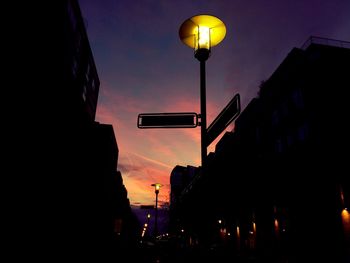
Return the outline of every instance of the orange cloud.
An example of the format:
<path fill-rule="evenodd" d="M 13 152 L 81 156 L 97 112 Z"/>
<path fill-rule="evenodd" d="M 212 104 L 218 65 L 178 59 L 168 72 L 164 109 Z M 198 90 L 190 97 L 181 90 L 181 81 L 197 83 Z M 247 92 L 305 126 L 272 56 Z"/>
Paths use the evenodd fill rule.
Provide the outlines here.
<path fill-rule="evenodd" d="M 120 163 L 119 167 L 122 173 L 124 183 L 128 191 L 128 196 L 130 200 L 131 204 L 153 204 L 155 199 L 154 188 L 150 185 L 157 182 L 163 185 L 160 192 L 159 197 L 159 202 L 165 202 L 169 199 L 168 194 L 170 190 L 169 180 L 170 176 L 169 169 L 171 172 L 172 167 L 169 167 L 168 165 L 141 155 L 133 153 L 126 153 L 126 155 L 120 158 Z"/>

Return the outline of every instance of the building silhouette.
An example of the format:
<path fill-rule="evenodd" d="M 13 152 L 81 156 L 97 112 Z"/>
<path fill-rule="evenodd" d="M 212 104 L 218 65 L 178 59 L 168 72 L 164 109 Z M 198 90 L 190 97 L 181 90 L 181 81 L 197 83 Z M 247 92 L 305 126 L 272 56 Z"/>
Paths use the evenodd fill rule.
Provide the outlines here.
<path fill-rule="evenodd" d="M 68 227 L 67 243 L 71 251 L 79 255 L 80 259 L 98 257 L 98 259 L 118 257 L 125 249 L 134 246 L 140 229 L 137 219 L 132 213 L 126 189 L 123 183 L 121 172 L 117 171 L 119 150 L 112 125 L 99 123 L 95 119 L 100 83 L 79 5 L 77 0 L 65 0 L 64 5 L 64 82 L 57 95 L 60 99 L 60 115 L 57 136 L 59 143 L 52 151 L 59 152 L 55 169 L 59 169 L 60 175 L 64 180 L 66 186 L 65 190 L 69 200 L 62 215 Z"/>
<path fill-rule="evenodd" d="M 77 1 L 66 1 L 65 7 L 64 32 L 64 84 L 60 92 L 65 95 L 65 100 L 61 102 L 69 108 L 70 117 L 74 122 L 86 124 L 94 122 L 95 118 L 100 83 L 92 53 L 81 12 Z"/>
<path fill-rule="evenodd" d="M 227 248 L 231 257 L 238 259 L 252 259 L 270 262 L 312 262 L 327 259 L 337 262 L 345 262 L 349 259 L 350 237 L 348 213 L 350 190 L 348 179 L 349 169 L 346 152 L 349 147 L 348 108 L 347 87 L 350 87 L 350 42 L 311 37 L 302 48 L 293 48 L 268 80 L 261 82 L 259 95 L 250 102 L 235 122 L 235 130 L 226 133 L 218 143 L 208 163 L 208 173 L 201 175 L 183 191 L 178 208 L 186 227 L 192 231 L 186 238 L 197 238 L 201 246 L 219 246 Z"/>
<path fill-rule="evenodd" d="M 182 192 L 199 173 L 199 169 L 200 168 L 188 165 L 187 167 L 178 165 L 173 168 L 170 177 L 170 184 L 171 188 L 170 195 L 169 227 L 169 231 L 176 234 L 180 230 L 181 233 L 182 225 L 182 221 L 183 221 L 179 215 L 178 207 L 180 200 Z"/>
<path fill-rule="evenodd" d="M 176 166 L 175 166 L 171 173 L 170 178 L 171 189 L 170 198 L 171 205 L 175 205 L 177 203 L 182 191 L 184 190 L 198 173 L 199 168 L 192 166 L 188 165 L 187 167 L 178 165 Z"/>

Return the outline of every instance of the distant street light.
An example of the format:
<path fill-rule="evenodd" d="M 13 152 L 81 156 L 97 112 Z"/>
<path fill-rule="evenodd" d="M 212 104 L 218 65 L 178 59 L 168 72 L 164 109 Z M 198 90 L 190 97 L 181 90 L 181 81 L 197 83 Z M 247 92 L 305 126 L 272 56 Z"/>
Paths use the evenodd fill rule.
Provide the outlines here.
<path fill-rule="evenodd" d="M 158 222 L 158 196 L 160 188 L 162 185 L 160 183 L 157 183 L 150 185 L 155 187 L 156 200 L 155 209 L 155 221 L 154 236 L 157 237 L 158 233 L 157 220 Z"/>
<path fill-rule="evenodd" d="M 206 105 L 206 90 L 205 61 L 209 58 L 211 47 L 215 46 L 223 40 L 226 34 L 226 28 L 223 22 L 217 17 L 209 15 L 197 15 L 186 20 L 181 26 L 179 30 L 179 36 L 182 42 L 188 46 L 194 49 L 194 55 L 200 62 L 200 106 L 201 114 L 200 112 L 201 124 L 201 155 L 202 169 L 204 169 L 207 155 L 207 140 Z"/>

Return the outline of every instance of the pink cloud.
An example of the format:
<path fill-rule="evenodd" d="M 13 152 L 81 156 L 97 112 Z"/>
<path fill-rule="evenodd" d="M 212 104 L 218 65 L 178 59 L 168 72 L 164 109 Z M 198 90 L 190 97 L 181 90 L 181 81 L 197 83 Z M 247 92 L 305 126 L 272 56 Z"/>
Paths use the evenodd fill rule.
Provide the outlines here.
<path fill-rule="evenodd" d="M 170 190 L 169 180 L 171 167 L 166 164 L 160 162 L 138 154 L 132 153 L 127 153 L 120 157 L 120 165 L 124 182 L 128 190 L 128 195 L 130 200 L 132 204 L 137 204 L 141 201 L 141 204 L 152 204 L 154 201 L 154 188 L 150 185 L 157 182 L 162 184 L 161 193 L 163 193 L 159 195 L 159 202 L 165 202 L 169 199 L 168 194 Z"/>

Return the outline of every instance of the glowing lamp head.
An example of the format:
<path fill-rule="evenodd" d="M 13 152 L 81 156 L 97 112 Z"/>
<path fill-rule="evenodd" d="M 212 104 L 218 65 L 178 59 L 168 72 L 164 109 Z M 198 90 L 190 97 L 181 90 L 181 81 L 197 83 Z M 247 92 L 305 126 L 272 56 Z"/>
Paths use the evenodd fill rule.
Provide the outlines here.
<path fill-rule="evenodd" d="M 198 29 L 198 33 L 196 36 L 196 49 L 204 48 L 205 49 L 210 50 L 210 30 L 208 27 L 204 26 L 199 26 Z"/>
<path fill-rule="evenodd" d="M 211 47 L 218 45 L 224 38 L 226 34 L 226 28 L 223 22 L 218 18 L 214 16 L 208 15 L 198 15 L 190 18 L 185 21 L 181 26 L 179 32 L 179 36 L 182 42 L 195 50 L 195 57 L 200 60 L 208 58 L 210 53 Z"/>
<path fill-rule="evenodd" d="M 155 192 L 158 193 L 160 189 L 161 186 L 163 186 L 159 183 L 155 183 L 155 184 L 150 185 L 155 187 Z"/>

